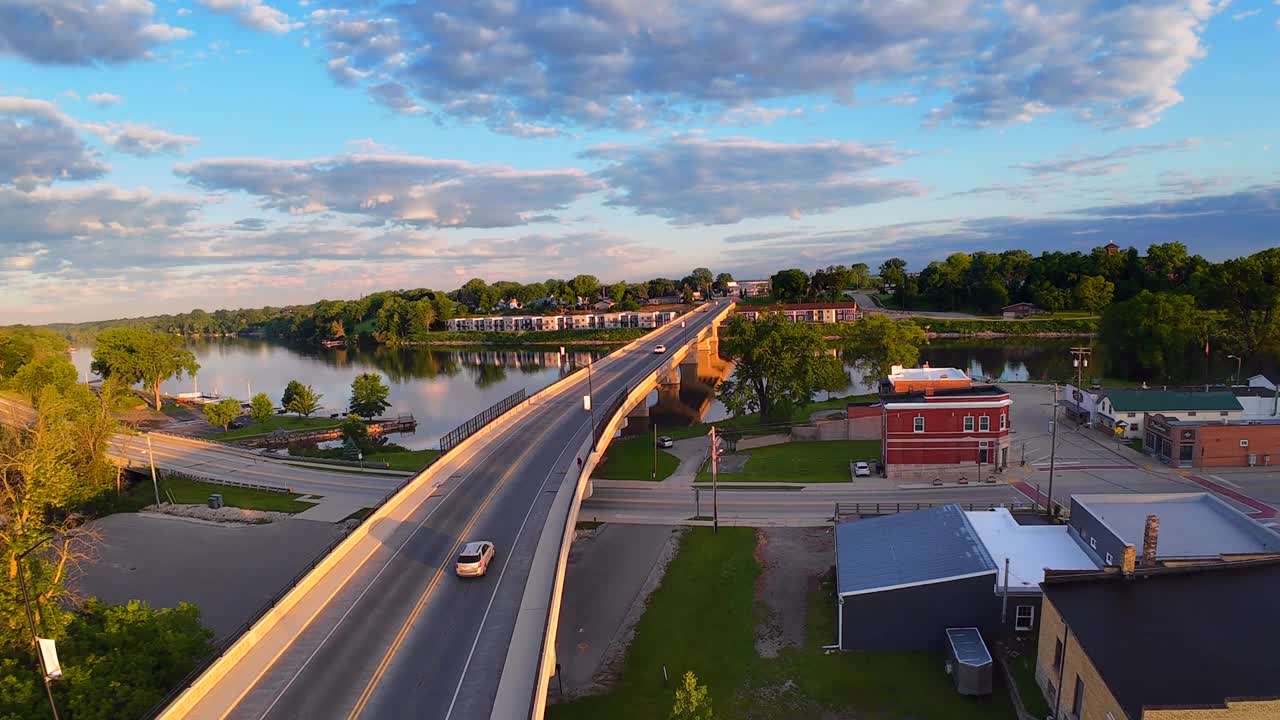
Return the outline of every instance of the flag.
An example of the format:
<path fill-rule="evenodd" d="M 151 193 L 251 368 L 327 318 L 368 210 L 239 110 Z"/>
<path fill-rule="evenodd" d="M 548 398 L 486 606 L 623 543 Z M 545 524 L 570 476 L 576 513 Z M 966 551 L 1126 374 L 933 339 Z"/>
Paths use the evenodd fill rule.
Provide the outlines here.
<path fill-rule="evenodd" d="M 1205 353 L 1206 357 L 1209 357 L 1210 353 L 1210 344 L 1208 339 L 1206 339 L 1205 348 Z"/>

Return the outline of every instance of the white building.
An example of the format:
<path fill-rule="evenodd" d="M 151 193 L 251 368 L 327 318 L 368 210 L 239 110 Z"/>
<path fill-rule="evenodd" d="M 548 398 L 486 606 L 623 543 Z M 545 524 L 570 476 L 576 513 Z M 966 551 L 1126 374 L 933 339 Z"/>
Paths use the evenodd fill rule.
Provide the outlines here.
<path fill-rule="evenodd" d="M 614 313 L 589 313 L 566 315 L 534 315 L 478 316 L 455 318 L 446 321 L 447 329 L 453 331 L 515 332 L 594 329 L 635 328 L 650 329 L 662 326 L 674 320 L 678 313 L 670 311 L 653 312 L 631 311 Z"/>
<path fill-rule="evenodd" d="M 1244 415 L 1244 408 L 1231 392 L 1223 391 L 1200 392 L 1141 389 L 1109 389 L 1104 392 L 1098 404 L 1097 417 L 1099 426 L 1110 431 L 1117 437 L 1129 439 L 1143 437 L 1142 419 L 1145 413 L 1160 414 L 1182 420 L 1241 420 Z"/>

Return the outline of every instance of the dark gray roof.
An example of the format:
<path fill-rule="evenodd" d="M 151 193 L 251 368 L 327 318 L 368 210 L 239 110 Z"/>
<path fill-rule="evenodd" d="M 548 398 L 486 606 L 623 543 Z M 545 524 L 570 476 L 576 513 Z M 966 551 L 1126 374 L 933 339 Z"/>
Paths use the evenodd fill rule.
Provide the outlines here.
<path fill-rule="evenodd" d="M 1155 514 L 1161 521 L 1156 556 L 1164 559 L 1217 557 L 1223 555 L 1280 553 L 1280 536 L 1232 507 L 1212 493 L 1196 493 L 1094 494 L 1071 495 L 1073 503 L 1097 519 L 1125 543 L 1134 545 L 1138 555 L 1142 554 L 1145 520 L 1148 514 Z"/>
<path fill-rule="evenodd" d="M 840 524 L 836 527 L 837 591 L 841 595 L 880 591 L 899 587 L 932 583 L 995 572 L 997 568 L 959 505 L 952 504 L 926 510 L 900 513 Z"/>
<path fill-rule="evenodd" d="M 1276 672 L 1276 648 L 1280 646 L 1280 620 L 1275 611 L 1275 599 L 1280 592 L 1280 562 L 1269 560 L 1141 570 L 1131 579 L 1116 573 L 1046 579 L 1042 591 L 1070 627 L 1072 643 L 1079 642 L 1129 718 L 1141 718 L 1144 708 L 1221 705 L 1227 698 L 1280 698 L 1280 673 Z"/>

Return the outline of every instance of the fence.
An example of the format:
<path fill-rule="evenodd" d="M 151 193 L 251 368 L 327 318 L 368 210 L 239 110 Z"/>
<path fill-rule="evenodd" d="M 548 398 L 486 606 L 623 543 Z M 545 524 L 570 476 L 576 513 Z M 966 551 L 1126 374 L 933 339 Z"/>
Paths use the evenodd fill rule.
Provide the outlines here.
<path fill-rule="evenodd" d="M 594 433 L 593 448 L 598 449 L 603 435 L 611 420 L 621 409 L 626 399 L 631 393 L 633 388 L 626 388 L 620 392 L 604 411 L 599 416 L 602 420 L 594 427 Z"/>
<path fill-rule="evenodd" d="M 855 503 L 844 503 L 836 502 L 835 507 L 835 517 L 837 521 L 841 516 L 850 515 L 879 515 L 915 511 L 954 504 L 959 505 L 963 510 L 970 511 L 991 510 L 1002 507 L 1007 509 L 1011 512 L 1037 512 L 1041 510 L 1041 506 L 1030 503 L 911 503 L 897 502 Z"/>
<path fill-rule="evenodd" d="M 505 413 L 514 408 L 527 399 L 527 391 L 522 389 L 483 411 L 459 426 L 442 436 L 440 440 L 440 449 L 442 454 L 447 452 L 467 438 Z"/>

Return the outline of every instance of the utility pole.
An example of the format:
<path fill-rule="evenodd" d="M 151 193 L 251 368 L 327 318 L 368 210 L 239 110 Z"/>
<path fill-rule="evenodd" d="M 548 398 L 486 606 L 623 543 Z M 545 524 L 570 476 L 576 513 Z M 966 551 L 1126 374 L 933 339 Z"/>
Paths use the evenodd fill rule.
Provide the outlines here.
<path fill-rule="evenodd" d="M 1056 452 L 1057 415 L 1058 407 L 1058 384 L 1054 383 L 1054 390 L 1051 426 L 1051 452 L 1050 461 L 1048 493 L 1046 505 L 1046 511 L 1047 517 L 1052 518 L 1052 493 L 1055 470 Z"/>
<path fill-rule="evenodd" d="M 22 564 L 26 556 L 47 542 L 52 540 L 54 536 L 50 535 L 37 542 L 17 556 L 15 560 L 17 568 L 20 587 L 37 662 L 37 668 L 40 673 L 45 686 L 50 706 L 54 720 L 60 720 L 57 707 L 50 683 L 50 677 L 46 668 L 34 620 L 31 603 Z"/>
<path fill-rule="evenodd" d="M 1242 359 L 1240 356 L 1232 354 L 1227 356 L 1228 359 L 1237 359 L 1237 371 L 1235 375 L 1235 385 L 1240 385 L 1241 367 Z"/>
<path fill-rule="evenodd" d="M 713 500 L 713 533 L 718 534 L 718 460 L 717 437 L 716 429 L 713 424 L 710 431 L 711 451 L 711 461 Z"/>
<path fill-rule="evenodd" d="M 658 458 L 657 424 L 656 421 L 653 425 L 653 464 L 652 468 L 651 479 L 656 481 L 656 473 Z"/>
<path fill-rule="evenodd" d="M 147 452 L 150 465 L 150 470 L 153 483 L 153 488 L 155 492 L 156 504 L 158 507 L 161 503 L 158 489 L 158 482 L 154 459 L 154 454 L 152 450 L 152 445 L 150 433 L 147 433 Z"/>
<path fill-rule="evenodd" d="M 1088 365 L 1091 354 L 1091 348 L 1087 347 L 1073 347 L 1069 350 L 1073 356 L 1073 365 L 1076 369 L 1077 375 L 1077 380 L 1076 387 L 1083 392 L 1082 383 L 1083 375 L 1083 371 Z"/>
<path fill-rule="evenodd" d="M 591 425 L 593 436 L 593 449 L 598 441 L 595 437 L 594 402 L 593 396 L 592 359 L 588 354 L 588 373 L 589 389 L 587 403 L 591 418 Z"/>

